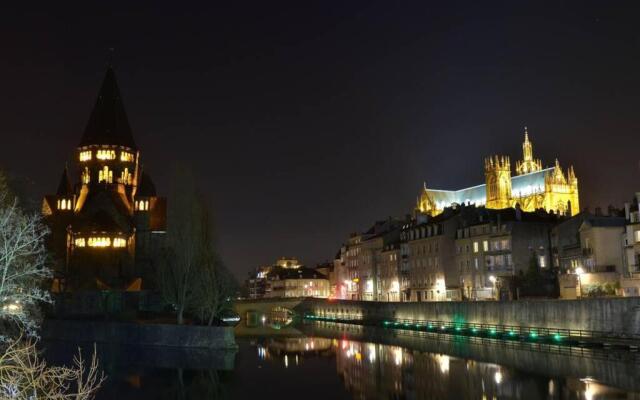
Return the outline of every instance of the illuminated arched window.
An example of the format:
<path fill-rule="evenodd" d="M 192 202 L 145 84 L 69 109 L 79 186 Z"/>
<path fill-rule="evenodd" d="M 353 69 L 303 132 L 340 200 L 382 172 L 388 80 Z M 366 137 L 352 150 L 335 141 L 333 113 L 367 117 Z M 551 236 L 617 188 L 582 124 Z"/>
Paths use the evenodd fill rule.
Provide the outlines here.
<path fill-rule="evenodd" d="M 108 183 L 112 183 L 113 181 L 113 171 L 112 171 L 106 166 L 105 166 L 99 171 L 99 175 L 98 182 L 102 183 L 103 182 Z"/>
<path fill-rule="evenodd" d="M 139 200 L 135 202 L 135 209 L 139 211 L 148 211 L 149 209 L 149 201 L 147 200 Z"/>
<path fill-rule="evenodd" d="M 101 149 L 102 150 L 97 150 L 96 154 L 96 158 L 102 160 L 112 160 L 116 158 L 116 155 L 115 150 Z"/>
<path fill-rule="evenodd" d="M 84 151 L 80 152 L 79 159 L 82 162 L 87 161 L 92 159 L 92 153 L 89 149 L 89 151 Z"/>
<path fill-rule="evenodd" d="M 131 162 L 134 160 L 134 156 L 133 154 L 128 152 L 122 151 L 121 153 L 120 160 L 124 162 Z"/>
<path fill-rule="evenodd" d="M 90 173 L 88 167 L 85 167 L 83 172 L 82 175 L 82 181 L 84 184 L 88 184 L 90 181 Z"/>
<path fill-rule="evenodd" d="M 121 173 L 121 181 L 122 183 L 127 185 L 131 185 L 132 180 L 132 176 L 127 167 Z"/>

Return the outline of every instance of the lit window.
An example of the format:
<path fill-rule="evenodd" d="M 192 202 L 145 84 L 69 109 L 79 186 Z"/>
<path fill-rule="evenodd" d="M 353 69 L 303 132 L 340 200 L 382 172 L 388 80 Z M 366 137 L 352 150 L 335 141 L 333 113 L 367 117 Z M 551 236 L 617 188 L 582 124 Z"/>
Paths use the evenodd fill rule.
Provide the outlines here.
<path fill-rule="evenodd" d="M 103 183 L 101 182 L 108 183 L 112 183 L 113 181 L 113 171 L 109 170 L 108 166 L 104 166 L 102 170 L 99 171 L 99 175 L 98 182 Z"/>
<path fill-rule="evenodd" d="M 109 150 L 104 149 L 100 150 L 97 150 L 96 154 L 96 158 L 100 160 L 112 160 L 116 158 L 116 155 L 115 150 Z"/>
<path fill-rule="evenodd" d="M 488 250 L 489 252 L 489 244 L 487 240 L 484 240 L 483 243 L 483 251 L 487 252 Z"/>
<path fill-rule="evenodd" d="M 127 167 L 121 173 L 120 181 L 125 184 L 127 185 L 131 185 L 132 180 L 132 176 Z"/>
<path fill-rule="evenodd" d="M 113 241 L 113 247 L 125 247 L 126 245 L 126 240 L 122 238 L 115 238 Z"/>
<path fill-rule="evenodd" d="M 545 268 L 546 266 L 546 257 L 544 256 L 539 256 L 539 265 L 541 268 Z"/>
<path fill-rule="evenodd" d="M 84 238 L 76 238 L 74 242 L 76 247 L 85 247 L 86 243 Z"/>
<path fill-rule="evenodd" d="M 635 231 L 635 242 L 640 242 L 640 230 L 636 230 L 638 231 Z"/>
<path fill-rule="evenodd" d="M 473 245 L 473 252 L 476 253 L 479 251 L 479 244 L 478 242 L 474 242 Z"/>
<path fill-rule="evenodd" d="M 83 172 L 82 175 L 82 180 L 83 184 L 88 184 L 90 181 L 90 173 L 88 167 L 85 167 Z"/>
<path fill-rule="evenodd" d="M 92 152 L 90 151 L 81 151 L 79 155 L 79 160 L 82 162 L 87 161 L 92 159 Z"/>
<path fill-rule="evenodd" d="M 60 210 L 71 210 L 72 208 L 72 203 L 70 199 L 61 199 L 57 200 L 57 208 Z"/>
<path fill-rule="evenodd" d="M 120 160 L 124 162 L 132 162 L 134 159 L 134 155 L 131 153 L 123 151 L 120 156 Z"/>
<path fill-rule="evenodd" d="M 149 209 L 149 201 L 147 200 L 138 200 L 140 201 L 136 201 L 135 206 L 137 210 L 141 211 L 145 211 Z"/>
<path fill-rule="evenodd" d="M 111 246 L 111 239 L 107 237 L 90 237 L 88 240 L 88 246 L 91 247 L 107 247 Z"/>

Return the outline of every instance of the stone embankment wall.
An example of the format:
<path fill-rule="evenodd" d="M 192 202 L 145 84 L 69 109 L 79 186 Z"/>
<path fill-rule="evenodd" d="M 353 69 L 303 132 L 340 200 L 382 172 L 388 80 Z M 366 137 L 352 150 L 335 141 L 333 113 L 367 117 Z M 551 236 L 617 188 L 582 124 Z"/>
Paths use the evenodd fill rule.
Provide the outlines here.
<path fill-rule="evenodd" d="M 326 322 L 314 323 L 308 334 L 316 336 L 370 342 L 401 347 L 434 355 L 443 354 L 463 359 L 468 359 L 510 367 L 521 371 L 544 376 L 565 376 L 581 378 L 590 377 L 601 383 L 634 392 L 640 390 L 640 369 L 636 368 L 635 357 L 618 358 L 609 350 L 594 350 L 578 348 L 564 348 L 562 352 L 557 350 L 556 346 L 547 346 L 536 343 L 511 342 L 506 346 L 504 342 L 460 337 L 449 338 L 436 334 L 403 333 L 398 330 L 391 330 L 378 327 L 367 327 Z"/>
<path fill-rule="evenodd" d="M 237 345 L 232 327 L 216 327 L 185 325 L 155 324 L 125 323 L 117 322 L 70 320 L 61 320 L 49 319 L 43 324 L 42 337 L 46 340 L 56 340 L 78 342 L 88 342 L 109 343 L 125 345 L 154 346 L 164 346 L 194 348 L 221 349 L 236 349 Z"/>
<path fill-rule="evenodd" d="M 451 322 L 478 323 L 503 325 L 596 331 L 610 333 L 640 336 L 640 297 L 633 298 L 606 298 L 571 300 L 535 300 L 471 302 L 414 302 L 410 303 L 388 302 L 376 302 L 311 299 L 303 300 L 296 309 L 301 312 L 311 312 L 315 314 L 348 319 L 352 318 L 361 319 L 374 323 L 392 319 L 429 320 Z"/>

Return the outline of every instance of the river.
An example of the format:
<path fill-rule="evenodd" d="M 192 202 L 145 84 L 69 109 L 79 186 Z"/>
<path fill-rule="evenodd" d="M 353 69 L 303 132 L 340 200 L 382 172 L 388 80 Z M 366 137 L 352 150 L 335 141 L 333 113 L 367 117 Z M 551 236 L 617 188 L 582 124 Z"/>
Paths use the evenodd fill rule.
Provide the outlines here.
<path fill-rule="evenodd" d="M 97 399 L 305 399 L 589 399 L 640 399 L 640 357 L 638 353 L 609 351 L 574 347 L 481 339 L 321 322 L 314 322 L 295 327 L 273 328 L 236 328 L 238 351 L 216 351 L 121 347 L 101 345 L 96 348 L 108 378 Z M 53 363 L 69 362 L 76 345 L 49 342 L 44 344 L 46 358 Z M 93 347 L 84 345 L 84 353 L 90 352 Z"/>

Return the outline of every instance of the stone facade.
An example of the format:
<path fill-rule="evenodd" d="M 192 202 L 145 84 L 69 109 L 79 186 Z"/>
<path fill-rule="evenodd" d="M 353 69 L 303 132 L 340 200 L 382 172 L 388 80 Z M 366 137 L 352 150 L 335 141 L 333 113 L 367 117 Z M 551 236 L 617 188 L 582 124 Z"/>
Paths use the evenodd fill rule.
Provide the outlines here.
<path fill-rule="evenodd" d="M 540 210 L 534 213 L 525 212 L 518 209 L 507 209 L 497 210 L 480 207 L 463 205 L 444 209 L 442 213 L 432 216 L 421 214 L 416 218 L 395 222 L 377 223 L 365 233 L 352 235 L 342 248 L 334 263 L 337 276 L 343 277 L 342 290 L 338 290 L 337 298 L 357 300 L 400 301 L 438 301 L 468 299 L 475 300 L 502 298 L 513 298 L 512 282 L 517 274 L 526 272 L 534 260 L 539 267 L 549 269 L 551 262 L 550 230 L 558 220 L 559 216 Z"/>
<path fill-rule="evenodd" d="M 564 173 L 557 159 L 554 166 L 549 168 L 543 168 L 541 161 L 533 158 L 533 146 L 525 129 L 525 137 L 523 145 L 523 159 L 516 163 L 516 176 L 511 177 L 511 163 L 509 157 L 496 155 L 485 159 L 484 169 L 485 177 L 485 184 L 458 190 L 442 190 L 429 188 L 425 185 L 418 198 L 415 212 L 434 216 L 442 212 L 444 208 L 456 204 L 473 204 L 493 209 L 500 209 L 511 208 L 518 206 L 524 211 L 532 212 L 541 209 L 565 215 L 575 215 L 580 211 L 578 181 L 572 166 Z"/>

